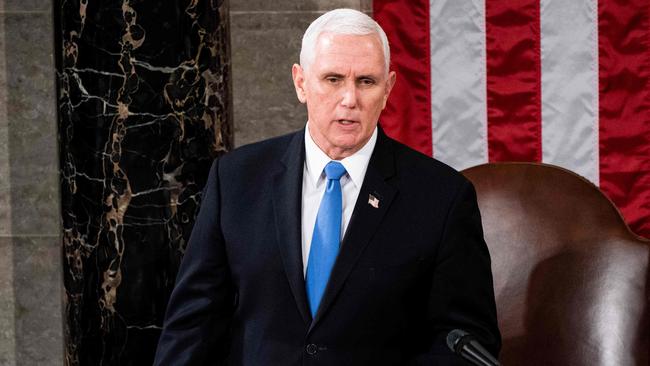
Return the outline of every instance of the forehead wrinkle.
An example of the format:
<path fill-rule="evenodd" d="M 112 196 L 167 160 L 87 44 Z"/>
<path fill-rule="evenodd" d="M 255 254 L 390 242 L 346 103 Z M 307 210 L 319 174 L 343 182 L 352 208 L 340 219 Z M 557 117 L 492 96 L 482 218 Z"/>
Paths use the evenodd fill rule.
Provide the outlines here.
<path fill-rule="evenodd" d="M 326 34 L 318 38 L 316 49 L 316 57 L 320 53 L 328 53 L 336 55 L 339 54 L 361 56 L 374 53 L 380 56 L 382 63 L 384 58 L 381 50 L 381 45 L 378 40 L 372 41 L 372 38 L 377 38 L 375 37 L 369 38 L 370 35 L 359 36 L 355 35 L 348 35 Z M 337 36 L 343 38 L 350 38 L 359 40 L 355 43 L 355 47 L 342 47 L 340 43 L 333 42 L 333 38 Z"/>
<path fill-rule="evenodd" d="M 368 75 L 387 74 L 389 70 L 385 70 L 385 62 L 381 44 L 379 37 L 373 34 L 363 35 L 347 35 L 332 33 L 322 33 L 317 39 L 312 66 L 318 63 L 318 69 L 323 70 L 335 70 L 340 68 L 344 68 L 348 69 L 347 74 L 356 69 L 356 74 Z M 343 42 L 334 42 L 334 37 L 353 39 L 357 40 L 352 48 L 347 40 Z M 363 57 L 373 59 L 373 63 L 362 63 L 354 62 Z M 375 67 L 377 72 L 373 72 Z"/>

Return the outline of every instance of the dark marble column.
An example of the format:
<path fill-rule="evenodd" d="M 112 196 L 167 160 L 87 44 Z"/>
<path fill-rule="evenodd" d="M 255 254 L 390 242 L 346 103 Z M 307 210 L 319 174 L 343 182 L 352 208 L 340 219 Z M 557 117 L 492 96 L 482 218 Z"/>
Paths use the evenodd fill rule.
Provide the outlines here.
<path fill-rule="evenodd" d="M 58 90 L 60 173 L 62 208 L 65 302 L 66 365 L 151 365 L 166 305 L 185 246 L 192 228 L 211 161 L 232 147 L 230 78 L 227 0 L 124 0 L 120 1 L 64 0 L 55 2 L 55 39 Z"/>

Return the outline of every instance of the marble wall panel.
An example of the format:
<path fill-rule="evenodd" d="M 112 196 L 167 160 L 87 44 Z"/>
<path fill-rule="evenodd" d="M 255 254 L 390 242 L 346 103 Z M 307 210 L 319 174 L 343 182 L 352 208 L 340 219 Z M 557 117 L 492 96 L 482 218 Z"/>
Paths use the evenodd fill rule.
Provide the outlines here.
<path fill-rule="evenodd" d="M 298 62 L 302 36 L 309 24 L 326 11 L 339 7 L 350 7 L 372 14 L 372 0 L 353 1 L 349 0 L 325 0 L 306 2 L 269 2 L 246 0 L 233 5 L 233 10 L 231 14 L 234 112 L 235 145 L 240 146 L 303 128 L 307 117 L 306 108 L 297 100 L 291 78 L 291 65 Z"/>
<path fill-rule="evenodd" d="M 61 8 L 55 8 L 60 151 L 64 258 L 66 358 L 67 365 L 151 365 L 168 298 L 192 227 L 211 161 L 232 147 L 230 75 L 227 2 L 212 0 L 113 2 L 85 0 L 60 2 Z"/>
<path fill-rule="evenodd" d="M 11 209 L 10 204 L 11 200 L 9 166 L 9 135 L 7 113 L 7 99 L 6 64 L 5 39 L 4 14 L 0 14 L 0 235 L 9 235 L 11 232 Z M 3 313 L 0 311 L 0 319 Z M 1 5 L 3 0 L 0 0 Z"/>
<path fill-rule="evenodd" d="M 37 12 L 52 13 L 53 6 L 54 0 L 0 0 L 0 11 L 5 12 Z"/>
<path fill-rule="evenodd" d="M 6 72 L 7 114 L 9 169 L 11 199 L 12 235 L 59 235 L 59 202 L 57 144 L 54 86 L 52 31 L 51 14 L 35 12 L 4 13 L 5 41 L 5 68 Z"/>
<path fill-rule="evenodd" d="M 291 64 L 299 62 L 299 53 L 302 34 L 311 21 L 317 17 L 319 13 L 301 13 L 301 17 L 293 13 L 279 13 L 257 14 L 231 14 L 232 24 L 232 38 L 234 114 L 235 142 L 238 146 L 290 132 L 303 127 L 306 121 L 306 109 L 297 99 L 292 82 L 291 73 Z"/>
<path fill-rule="evenodd" d="M 13 12 L 44 12 L 51 13 L 53 5 L 53 1 L 35 0 L 3 0 L 0 4 L 0 11 Z"/>
<path fill-rule="evenodd" d="M 15 307 L 13 261 L 14 257 L 13 242 L 11 237 L 7 236 L 0 236 L 0 366 L 16 366 Z"/>
<path fill-rule="evenodd" d="M 13 247 L 14 257 L 13 274 L 15 302 L 15 327 L 16 365 L 51 366 L 63 365 L 63 344 L 62 331 L 63 325 L 61 307 L 62 291 L 60 237 L 56 236 L 34 236 L 22 237 L 18 236 L 13 238 Z"/>
<path fill-rule="evenodd" d="M 369 14 L 370 15 L 372 14 L 373 8 L 373 4 L 372 6 L 373 1 L 371 0 L 360 0 L 360 5 L 359 10 L 360 10 Z"/>
<path fill-rule="evenodd" d="M 63 365 L 61 306 L 61 272 L 57 143 L 55 109 L 51 6 L 49 2 L 24 2 L 0 1 L 0 102 L 0 365 Z"/>
<path fill-rule="evenodd" d="M 282 0 L 273 1 L 255 0 L 241 0 L 232 3 L 231 9 L 233 12 L 242 11 L 269 12 L 302 11 L 325 11 L 337 8 L 345 8 L 362 9 L 362 5 L 373 0 L 306 0 L 302 1 Z"/>

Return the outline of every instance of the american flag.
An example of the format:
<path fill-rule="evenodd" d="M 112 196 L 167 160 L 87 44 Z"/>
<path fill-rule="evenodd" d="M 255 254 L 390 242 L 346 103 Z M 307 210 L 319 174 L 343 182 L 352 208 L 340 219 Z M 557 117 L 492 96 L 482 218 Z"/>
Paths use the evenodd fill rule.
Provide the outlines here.
<path fill-rule="evenodd" d="M 391 45 L 392 67 L 398 74 L 398 79 L 380 123 L 389 135 L 460 170 L 482 163 L 504 161 L 531 161 L 558 165 L 578 173 L 595 184 L 616 204 L 634 232 L 650 238 L 650 0 L 374 0 L 373 6 L 374 17 L 386 31 Z"/>

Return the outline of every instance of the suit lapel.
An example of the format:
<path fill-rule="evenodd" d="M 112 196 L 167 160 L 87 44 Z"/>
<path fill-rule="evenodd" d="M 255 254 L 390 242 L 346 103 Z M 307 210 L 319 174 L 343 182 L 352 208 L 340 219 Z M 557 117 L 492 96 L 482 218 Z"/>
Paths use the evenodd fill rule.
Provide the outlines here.
<path fill-rule="evenodd" d="M 318 311 L 309 329 L 311 331 L 334 301 L 350 272 L 375 233 L 397 192 L 396 188 L 386 181 L 395 174 L 394 155 L 391 142 L 380 129 L 376 145 L 370 160 L 367 171 L 344 238 L 341 244 L 341 249 L 331 273 L 329 280 Z M 378 208 L 370 204 L 371 195 L 379 200 Z"/>
<path fill-rule="evenodd" d="M 273 195 L 273 202 L 277 239 L 283 263 L 291 289 L 301 315 L 306 324 L 312 321 L 307 302 L 303 272 L 301 236 L 301 203 L 302 181 L 304 158 L 304 130 L 294 135 L 281 162 L 281 166 L 274 178 Z"/>

